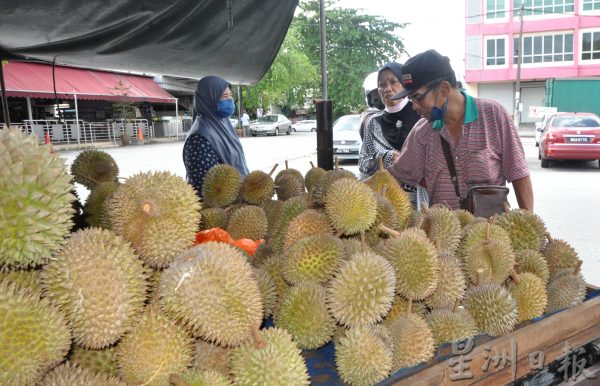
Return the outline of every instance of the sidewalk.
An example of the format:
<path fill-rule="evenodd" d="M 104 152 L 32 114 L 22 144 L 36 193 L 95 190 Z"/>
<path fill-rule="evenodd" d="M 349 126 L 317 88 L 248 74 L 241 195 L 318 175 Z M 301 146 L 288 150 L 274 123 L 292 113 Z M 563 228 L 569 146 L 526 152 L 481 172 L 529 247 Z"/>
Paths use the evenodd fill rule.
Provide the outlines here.
<path fill-rule="evenodd" d="M 116 144 L 113 142 L 107 141 L 105 142 L 84 143 L 79 145 L 77 143 L 65 144 L 52 144 L 53 149 L 56 151 L 73 151 L 91 149 L 113 148 L 124 147 L 118 143 Z M 178 141 L 176 138 L 168 137 L 170 138 L 155 138 L 144 140 L 144 144 L 137 144 L 132 142 L 129 146 L 136 147 L 145 144 L 152 144 L 174 142 Z M 183 141 L 185 139 L 181 138 L 179 141 Z"/>

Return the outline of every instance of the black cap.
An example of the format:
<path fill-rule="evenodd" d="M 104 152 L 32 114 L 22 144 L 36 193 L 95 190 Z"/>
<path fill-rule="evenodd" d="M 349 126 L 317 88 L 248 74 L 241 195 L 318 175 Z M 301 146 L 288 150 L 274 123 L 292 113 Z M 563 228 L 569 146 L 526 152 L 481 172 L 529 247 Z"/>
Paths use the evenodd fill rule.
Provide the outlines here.
<path fill-rule="evenodd" d="M 411 58 L 405 62 L 402 68 L 402 74 L 400 81 L 405 89 L 390 99 L 401 99 L 414 92 L 423 86 L 434 80 L 450 75 L 454 76 L 454 72 L 449 62 L 449 58 L 440 54 L 436 50 L 430 49 Z"/>

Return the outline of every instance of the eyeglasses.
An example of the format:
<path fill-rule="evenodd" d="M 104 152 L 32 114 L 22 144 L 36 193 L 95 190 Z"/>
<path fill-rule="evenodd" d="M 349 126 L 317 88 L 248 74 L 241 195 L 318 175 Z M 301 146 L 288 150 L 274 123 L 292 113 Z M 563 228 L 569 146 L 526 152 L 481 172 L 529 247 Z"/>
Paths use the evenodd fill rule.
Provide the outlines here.
<path fill-rule="evenodd" d="M 420 103 L 427 95 L 433 88 L 429 87 L 428 87 L 426 91 L 424 93 L 418 94 L 414 94 L 410 96 L 407 96 L 407 99 L 412 102 L 416 102 Z"/>

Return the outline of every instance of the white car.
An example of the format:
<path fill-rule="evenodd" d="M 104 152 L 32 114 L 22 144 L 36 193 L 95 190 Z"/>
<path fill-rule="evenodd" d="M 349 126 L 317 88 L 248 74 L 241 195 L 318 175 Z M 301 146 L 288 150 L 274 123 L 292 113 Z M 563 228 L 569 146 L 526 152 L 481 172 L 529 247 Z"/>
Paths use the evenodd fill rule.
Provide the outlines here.
<path fill-rule="evenodd" d="M 541 136 L 544 129 L 547 125 L 554 114 L 545 114 L 542 121 L 535 122 L 535 146 L 538 147 L 539 145 Z"/>
<path fill-rule="evenodd" d="M 359 132 L 361 121 L 361 117 L 357 113 L 352 115 L 346 115 L 339 118 L 334 122 L 333 129 L 333 150 L 334 156 L 341 160 L 346 159 L 354 159 L 358 160 L 362 141 Z"/>
<path fill-rule="evenodd" d="M 292 131 L 297 132 L 316 132 L 317 128 L 317 124 L 316 120 L 302 120 L 297 122 L 292 125 Z"/>
<path fill-rule="evenodd" d="M 290 120 L 283 115 L 279 114 L 269 114 L 263 116 L 250 125 L 251 136 L 255 136 L 259 134 L 272 134 L 276 136 L 284 132 L 288 135 L 290 135 L 292 131 L 292 124 Z"/>

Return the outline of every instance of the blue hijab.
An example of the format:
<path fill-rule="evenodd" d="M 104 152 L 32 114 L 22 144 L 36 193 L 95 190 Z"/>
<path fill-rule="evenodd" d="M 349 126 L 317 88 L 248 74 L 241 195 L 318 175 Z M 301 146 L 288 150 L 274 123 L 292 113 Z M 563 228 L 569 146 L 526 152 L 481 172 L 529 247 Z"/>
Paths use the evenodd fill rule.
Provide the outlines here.
<path fill-rule="evenodd" d="M 193 124 L 188 135 L 188 138 L 193 135 L 199 135 L 207 139 L 221 160 L 225 163 L 234 166 L 244 176 L 248 175 L 249 171 L 247 166 L 243 149 L 238 137 L 228 118 L 222 118 L 216 115 L 217 105 L 225 89 L 231 85 L 222 78 L 215 76 L 208 76 L 199 80 L 194 97 L 194 112 L 195 116 Z"/>

